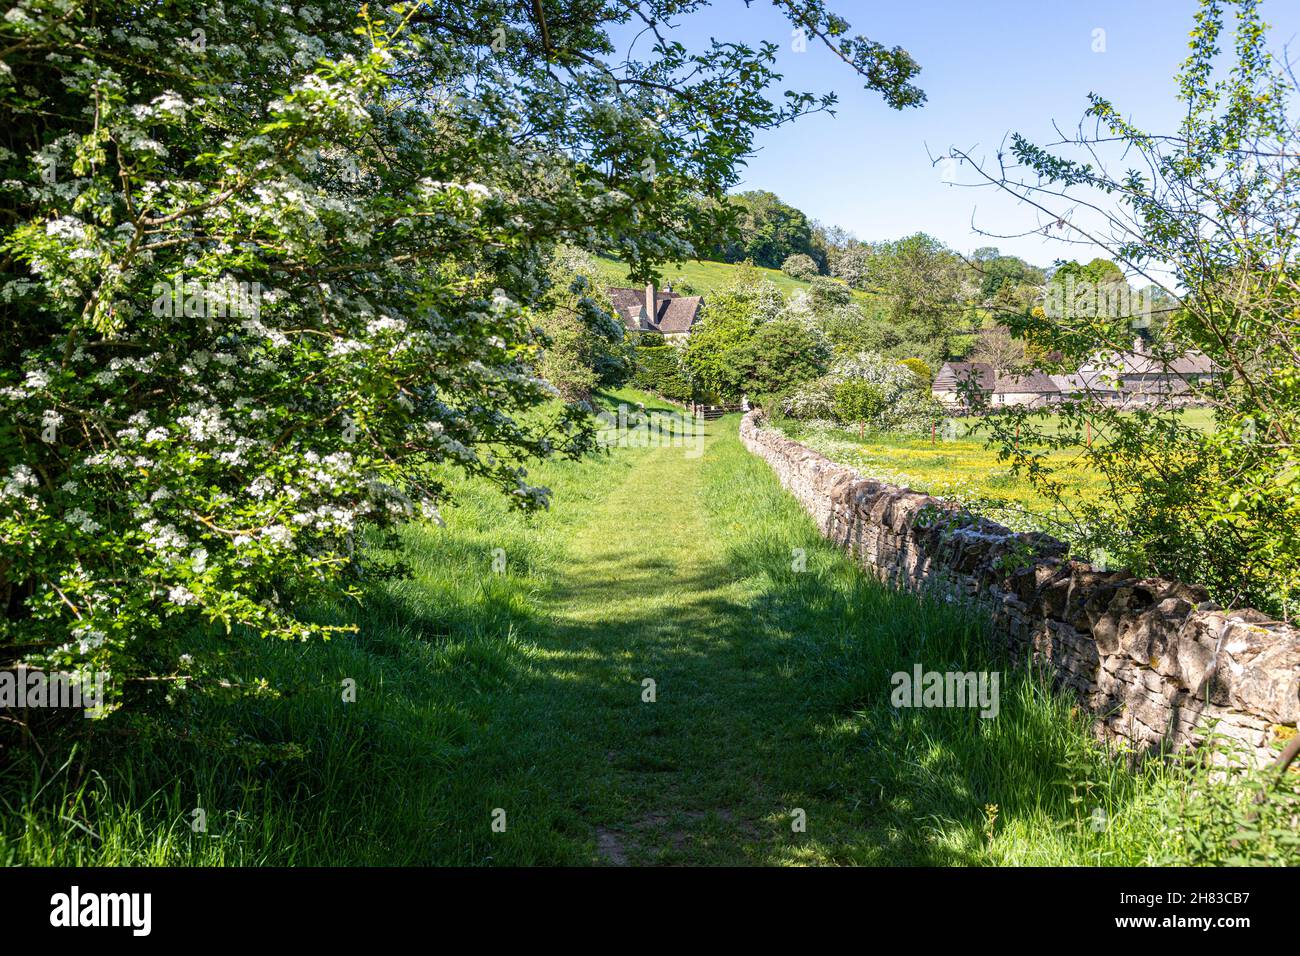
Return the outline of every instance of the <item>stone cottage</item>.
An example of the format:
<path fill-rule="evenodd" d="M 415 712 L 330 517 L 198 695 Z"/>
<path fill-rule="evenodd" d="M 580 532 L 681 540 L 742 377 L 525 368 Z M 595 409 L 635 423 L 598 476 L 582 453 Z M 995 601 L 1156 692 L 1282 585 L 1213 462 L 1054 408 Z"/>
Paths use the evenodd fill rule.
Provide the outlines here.
<path fill-rule="evenodd" d="M 628 330 L 634 332 L 658 332 L 669 340 L 685 339 L 699 318 L 704 299 L 700 296 L 686 296 L 673 292 L 670 286 L 658 292 L 653 284 L 647 284 L 644 291 L 630 288 L 610 287 L 606 289 L 612 304 Z"/>
<path fill-rule="evenodd" d="M 1101 350 L 1081 365 L 1075 373 L 1050 375 L 1037 368 L 1014 372 L 995 369 L 991 364 L 974 362 L 948 362 L 941 367 L 932 384 L 933 396 L 952 410 L 965 410 L 970 403 L 963 398 L 962 382 L 969 382 L 986 405 L 993 407 L 1020 406 L 1040 407 L 1067 399 L 1089 398 L 1114 405 L 1186 404 L 1194 402 L 1196 387 L 1210 382 L 1223 373 L 1221 369 L 1203 353 L 1191 352 L 1174 355 L 1159 354 L 1138 337 L 1131 351 Z"/>

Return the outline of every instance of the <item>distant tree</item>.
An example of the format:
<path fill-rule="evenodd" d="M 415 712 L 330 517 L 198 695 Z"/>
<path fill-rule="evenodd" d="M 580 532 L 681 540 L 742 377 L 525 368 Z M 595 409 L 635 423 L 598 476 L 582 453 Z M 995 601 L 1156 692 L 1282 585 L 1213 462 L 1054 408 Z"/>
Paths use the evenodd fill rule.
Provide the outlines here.
<path fill-rule="evenodd" d="M 837 225 L 827 226 L 814 220 L 812 228 L 813 232 L 812 244 L 814 249 L 814 256 L 818 261 L 821 273 L 833 275 L 832 266 L 836 258 L 851 247 L 860 244 L 851 232 Z"/>
<path fill-rule="evenodd" d="M 900 346 L 933 364 L 938 364 L 952 356 L 957 337 L 968 330 L 971 325 L 963 299 L 963 281 L 964 265 L 953 252 L 936 239 L 923 233 L 918 233 L 906 238 L 879 246 L 873 261 L 873 285 L 889 299 L 890 314 Z"/>
<path fill-rule="evenodd" d="M 1061 283 L 1071 278 L 1078 282 L 1086 282 L 1100 285 L 1124 283 L 1126 279 L 1123 271 L 1114 261 L 1098 257 L 1085 264 L 1075 260 L 1058 260 L 1050 275 L 1049 284 Z"/>
<path fill-rule="evenodd" d="M 886 324 L 880 317 L 868 314 L 860 304 L 853 303 L 834 308 L 818 317 L 819 325 L 834 353 L 837 357 L 857 354 L 864 351 L 879 351 L 885 347 L 883 334 Z"/>
<path fill-rule="evenodd" d="M 842 280 L 854 289 L 865 289 L 870 281 L 871 253 L 870 247 L 862 243 L 855 242 L 843 248 L 834 250 L 830 256 L 830 271 L 833 276 Z"/>
<path fill-rule="evenodd" d="M 997 324 L 982 329 L 978 332 L 975 346 L 968 357 L 972 361 L 990 364 L 997 370 L 1005 370 L 1023 365 L 1026 360 L 1025 344 L 1022 340 L 1015 338 L 1009 329 L 1002 325 Z"/>
<path fill-rule="evenodd" d="M 822 227 L 818 223 L 816 228 L 821 228 L 827 245 L 831 248 L 838 250 L 844 250 L 856 245 L 860 245 L 859 241 L 854 237 L 853 233 L 837 225 Z"/>
<path fill-rule="evenodd" d="M 716 253 L 723 261 L 733 263 L 749 260 L 757 266 L 776 269 L 790 256 L 801 253 L 813 257 L 811 224 L 803 212 L 783 202 L 773 193 L 766 191 L 750 191 L 730 197 L 728 204 L 734 213 L 736 234 L 722 243 Z"/>
<path fill-rule="evenodd" d="M 951 317 L 952 329 L 946 351 L 928 338 L 926 332 L 909 323 L 900 323 L 889 304 L 870 305 L 853 302 L 848 305 L 836 307 L 819 315 L 817 323 L 837 356 L 851 356 L 863 352 L 874 352 L 897 361 L 919 358 L 933 368 L 949 358 L 961 355 L 969 348 L 968 340 L 972 337 L 967 330 L 974 319 L 956 311 Z"/>
<path fill-rule="evenodd" d="M 768 394 L 782 392 L 818 376 L 824 371 L 830 357 L 830 350 L 824 339 L 801 323 L 788 320 L 776 320 L 762 325 L 742 344 L 730 352 L 728 359 L 731 380 L 748 394 Z"/>
<path fill-rule="evenodd" d="M 980 259 L 980 253 L 997 252 L 992 246 L 977 251 L 971 260 L 978 284 L 978 297 L 981 302 L 988 303 L 995 299 L 1003 288 L 1024 286 L 1039 287 L 1045 282 L 1045 271 L 1032 265 L 1017 257 L 997 255 Z"/>
<path fill-rule="evenodd" d="M 1096 258 L 1085 264 L 1073 260 L 1058 261 L 1046 285 L 1043 298 L 1043 313 L 1048 320 L 1074 326 L 1079 318 L 1107 317 L 1116 320 L 1117 328 L 1121 328 L 1127 345 L 1131 343 L 1135 331 L 1146 331 L 1150 323 L 1141 298 L 1128 283 L 1124 273 L 1116 263 L 1108 259 Z M 1004 316 L 1004 322 L 1014 326 L 1013 318 Z"/>
<path fill-rule="evenodd" d="M 796 253 L 786 258 L 781 265 L 781 271 L 789 277 L 803 281 L 807 281 L 818 275 L 818 265 L 810 255 L 803 253 Z"/>

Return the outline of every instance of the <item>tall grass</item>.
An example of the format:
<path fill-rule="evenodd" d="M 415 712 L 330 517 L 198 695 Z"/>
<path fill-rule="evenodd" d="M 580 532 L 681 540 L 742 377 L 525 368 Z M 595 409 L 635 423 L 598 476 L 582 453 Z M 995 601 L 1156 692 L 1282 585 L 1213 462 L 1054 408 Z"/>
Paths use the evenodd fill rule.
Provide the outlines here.
<path fill-rule="evenodd" d="M 1138 769 L 1094 741 L 1072 700 L 1055 695 L 1045 676 L 1012 666 L 978 614 L 890 591 L 865 577 L 824 540 L 763 464 L 738 445 L 735 417 L 711 423 L 704 459 L 688 459 L 680 449 L 623 449 L 605 458 L 547 466 L 536 477 L 556 491 L 551 512 L 522 516 L 480 485 L 462 485 L 445 527 L 410 526 L 400 549 L 414 571 L 410 580 L 375 586 L 361 607 L 321 608 L 317 613 L 359 624 L 357 636 L 315 645 L 231 644 L 232 670 L 244 684 L 264 677 L 275 693 L 222 699 L 183 699 L 154 716 L 122 715 L 8 747 L 0 781 L 0 863 L 144 865 L 529 864 L 635 863 L 1102 864 L 1277 862 L 1294 853 L 1295 786 L 1287 784 L 1261 804 L 1251 786 L 1218 784 L 1199 767 L 1152 762 Z M 1002 671 L 1000 714 L 990 721 L 967 709 L 895 709 L 889 704 L 890 675 L 919 662 L 928 670 Z M 356 681 L 356 703 L 342 702 L 343 683 Z M 657 682 L 655 703 L 642 701 L 647 677 Z M 506 811 L 506 832 L 490 827 L 497 808 Z M 795 810 L 806 813 L 807 832 L 791 829 Z M 496 548 L 507 556 L 503 574 L 491 571 Z"/>

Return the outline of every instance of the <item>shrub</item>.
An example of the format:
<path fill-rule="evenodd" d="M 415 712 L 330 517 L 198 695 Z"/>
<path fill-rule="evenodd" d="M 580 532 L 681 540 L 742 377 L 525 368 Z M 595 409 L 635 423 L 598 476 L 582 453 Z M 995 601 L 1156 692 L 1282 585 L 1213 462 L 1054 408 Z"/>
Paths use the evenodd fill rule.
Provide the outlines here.
<path fill-rule="evenodd" d="M 933 382 L 934 374 L 929 364 L 919 358 L 909 358 L 901 361 L 900 364 L 909 369 L 916 375 L 922 387 L 928 390 Z"/>
<path fill-rule="evenodd" d="M 545 349 L 537 365 L 538 374 L 555 387 L 563 398 L 570 401 L 587 400 L 598 381 L 598 375 L 594 367 L 591 354 L 592 335 L 587 327 L 572 315 L 558 314 L 549 317 L 541 327 L 546 337 Z"/>
<path fill-rule="evenodd" d="M 782 272 L 791 277 L 800 280 L 807 281 L 818 275 L 818 268 L 816 262 L 808 254 L 797 253 L 785 259 L 781 267 Z"/>
<path fill-rule="evenodd" d="M 912 370 L 873 353 L 861 353 L 855 356 L 837 361 L 826 375 L 795 390 L 783 403 L 783 411 L 792 418 L 807 420 L 853 421 L 875 430 L 918 434 L 926 432 L 943 414 L 942 407 L 920 387 L 920 380 Z"/>
<path fill-rule="evenodd" d="M 689 401 L 692 396 L 692 387 L 682 364 L 680 351 L 672 345 L 655 347 L 639 347 L 636 352 L 636 370 L 631 381 L 636 386 L 676 401 Z"/>
<path fill-rule="evenodd" d="M 833 387 L 832 411 L 836 421 L 842 423 L 862 423 L 878 420 L 885 405 L 885 391 L 880 385 L 856 378 L 840 380 Z"/>
<path fill-rule="evenodd" d="M 813 279 L 809 293 L 811 304 L 814 311 L 818 313 L 822 313 L 851 304 L 853 297 L 851 289 L 843 283 L 827 277 L 818 276 Z"/>

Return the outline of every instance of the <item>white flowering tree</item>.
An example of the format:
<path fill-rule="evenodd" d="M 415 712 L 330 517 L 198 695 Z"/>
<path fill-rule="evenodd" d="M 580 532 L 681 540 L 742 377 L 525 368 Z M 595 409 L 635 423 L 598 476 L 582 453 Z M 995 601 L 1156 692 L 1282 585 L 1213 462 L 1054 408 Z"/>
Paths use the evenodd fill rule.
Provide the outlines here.
<path fill-rule="evenodd" d="M 1136 571 L 1201 583 L 1224 606 L 1250 606 L 1293 621 L 1300 584 L 1300 250 L 1300 82 L 1288 57 L 1279 54 L 1255 0 L 1201 0 L 1190 34 L 1188 55 L 1174 79 L 1183 114 L 1176 129 L 1157 134 L 1135 127 L 1118 105 L 1095 93 L 1077 133 L 1043 146 L 1016 134 L 995 169 L 954 150 L 983 183 L 1007 191 L 1036 212 L 1041 233 L 1101 250 L 1109 260 L 1063 270 L 1071 300 L 1054 279 L 1042 307 L 1003 315 L 1010 329 L 1067 372 L 1130 349 L 1137 329 L 1157 332 L 1145 359 L 1169 381 L 1175 397 L 1212 409 L 1214 428 L 1204 429 L 1175 402 L 1146 401 L 1110 370 L 1101 383 L 1121 386 L 1107 401 L 1098 401 L 1093 386 L 1049 409 L 1010 408 L 989 419 L 991 440 L 1014 469 L 1057 503 L 1079 548 Z M 1050 450 L 1078 450 L 1070 469 L 1086 468 L 1104 476 L 1104 495 L 1079 499 L 1074 482 L 1049 460 Z M 1131 295 L 1124 272 L 1149 288 Z M 1188 354 L 1202 356 L 1205 364 L 1189 368 Z"/>
<path fill-rule="evenodd" d="M 943 416 L 943 408 L 930 396 L 927 386 L 911 368 L 870 352 L 861 352 L 838 359 L 826 374 L 799 387 L 782 400 L 781 412 L 795 419 L 837 421 L 846 424 L 855 424 L 881 431 L 908 433 L 926 433 Z"/>
<path fill-rule="evenodd" d="M 717 206 L 698 197 L 722 197 L 756 130 L 832 105 L 833 99 L 798 93 L 767 99 L 776 43 L 756 49 L 719 42 L 696 54 L 660 35 L 664 21 L 701 3 L 573 0 L 284 5 L 270 0 L 178 1 L 161 8 L 112 0 L 19 0 L 0 22 L 0 609 L 0 663 L 113 673 L 116 691 L 203 673 L 185 644 L 195 625 L 299 641 L 331 631 L 296 612 L 305 598 L 355 589 L 366 567 L 357 532 L 437 513 L 447 464 L 494 482 L 526 507 L 545 503 L 547 490 L 529 485 L 524 465 L 531 458 L 582 454 L 591 434 L 583 409 L 561 403 L 533 373 L 543 341 L 530 310 L 546 296 L 547 259 L 559 241 L 623 256 L 640 279 L 716 232 Z M 921 102 L 909 56 L 854 36 L 818 2 L 780 2 L 813 42 L 826 43 L 896 108 Z M 609 31 L 634 22 L 654 38 L 645 63 L 614 56 Z"/>

